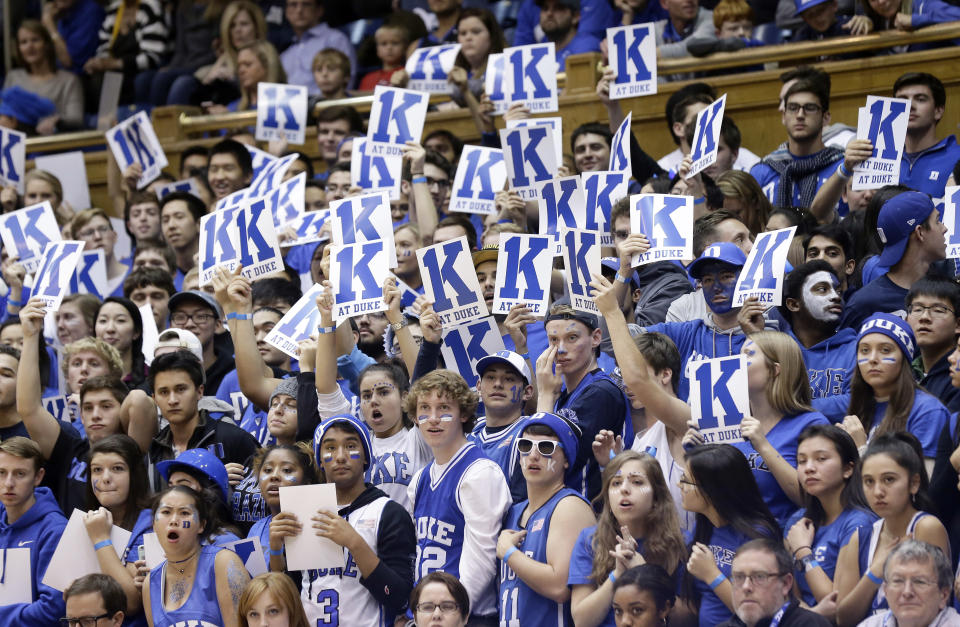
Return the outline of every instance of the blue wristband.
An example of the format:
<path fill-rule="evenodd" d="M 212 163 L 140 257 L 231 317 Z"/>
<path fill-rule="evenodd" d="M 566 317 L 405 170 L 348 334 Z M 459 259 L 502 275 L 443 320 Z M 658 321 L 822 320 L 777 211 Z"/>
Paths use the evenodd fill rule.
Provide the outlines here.
<path fill-rule="evenodd" d="M 711 582 L 710 582 L 709 586 L 711 590 L 716 590 L 717 587 L 727 580 L 727 577 L 721 573 Z"/>
<path fill-rule="evenodd" d="M 8 299 L 7 304 L 10 306 L 18 307 L 22 307 L 26 304 L 23 302 L 14 300 L 11 298 L 12 299 Z"/>
<path fill-rule="evenodd" d="M 328 327 L 319 326 L 317 330 L 321 334 L 334 333 L 336 330 L 336 326 L 332 326 Z"/>
<path fill-rule="evenodd" d="M 846 169 L 845 165 L 842 160 L 838 167 L 837 172 L 840 177 L 845 180 L 849 180 L 852 177 L 853 173 Z"/>
<path fill-rule="evenodd" d="M 112 546 L 112 541 L 109 539 L 96 543 L 94 546 L 95 551 L 97 551 L 102 548 Z"/>
<path fill-rule="evenodd" d="M 865 576 L 872 582 L 878 586 L 883 583 L 883 579 L 876 576 L 868 569 Z"/>
<path fill-rule="evenodd" d="M 251 313 L 243 314 L 232 312 L 227 314 L 226 313 L 226 318 L 229 322 L 229 320 L 252 320 L 253 314 Z"/>
<path fill-rule="evenodd" d="M 613 571 L 611 571 L 608 576 L 608 578 L 612 584 L 616 582 L 616 578 Z"/>
<path fill-rule="evenodd" d="M 707 197 L 704 196 L 697 198 L 693 201 L 695 205 L 702 204 L 706 202 L 706 198 Z"/>
<path fill-rule="evenodd" d="M 428 181 L 427 177 L 423 176 L 418 176 L 420 177 L 413 177 L 411 183 L 413 184 L 417 184 L 421 183 L 425 184 L 429 182 Z"/>
<path fill-rule="evenodd" d="M 502 560 L 503 563 L 506 564 L 512 554 L 518 551 L 518 548 L 515 546 L 513 546 L 507 550 Z"/>
<path fill-rule="evenodd" d="M 282 557 L 284 553 L 284 549 L 280 548 L 282 549 L 276 550 L 270 549 L 269 552 L 270 556 L 275 557 Z"/>

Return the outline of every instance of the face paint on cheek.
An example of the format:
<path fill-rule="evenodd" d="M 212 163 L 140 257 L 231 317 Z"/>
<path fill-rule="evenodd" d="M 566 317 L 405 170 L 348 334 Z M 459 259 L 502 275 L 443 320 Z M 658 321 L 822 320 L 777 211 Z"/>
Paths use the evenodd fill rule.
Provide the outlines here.
<path fill-rule="evenodd" d="M 332 461 L 334 456 L 333 453 L 325 452 L 323 455 L 323 461 L 326 462 L 330 462 Z"/>
<path fill-rule="evenodd" d="M 426 423 L 429 418 L 429 416 L 425 415 L 421 415 L 417 417 L 417 422 L 420 424 Z"/>
<path fill-rule="evenodd" d="M 284 475 L 283 478 L 284 481 L 289 484 L 294 484 L 298 483 L 297 477 L 293 475 Z"/>
<path fill-rule="evenodd" d="M 360 451 L 356 451 L 352 450 L 348 452 L 348 455 L 351 460 L 358 460 L 362 457 Z"/>
<path fill-rule="evenodd" d="M 856 362 L 860 365 L 864 365 L 870 362 L 870 358 L 862 357 L 864 358 L 858 358 Z"/>
<path fill-rule="evenodd" d="M 511 392 L 511 403 L 515 403 L 519 402 L 521 395 L 521 389 L 517 386 L 511 386 L 510 390 Z"/>
<path fill-rule="evenodd" d="M 100 490 L 99 486 L 100 480 L 96 479 L 95 478 L 92 482 L 93 490 L 95 492 L 99 492 Z"/>
<path fill-rule="evenodd" d="M 452 422 L 454 421 L 454 417 L 449 414 L 445 414 L 440 416 L 440 421 L 443 422 Z"/>
<path fill-rule="evenodd" d="M 556 460 L 555 460 L 551 457 L 552 458 L 547 458 L 547 468 L 548 472 L 552 472 L 555 470 L 556 466 Z"/>
<path fill-rule="evenodd" d="M 182 523 L 182 528 L 185 529 L 186 529 L 190 528 L 191 524 L 191 521 L 187 520 L 184 520 Z"/>
<path fill-rule="evenodd" d="M 890 357 L 883 357 L 879 360 L 884 364 L 894 364 L 898 361 L 894 358 Z"/>

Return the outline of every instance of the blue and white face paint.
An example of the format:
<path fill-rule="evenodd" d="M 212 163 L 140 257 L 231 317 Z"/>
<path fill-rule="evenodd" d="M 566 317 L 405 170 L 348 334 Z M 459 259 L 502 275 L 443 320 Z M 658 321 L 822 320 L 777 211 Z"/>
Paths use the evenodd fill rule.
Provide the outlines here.
<path fill-rule="evenodd" d="M 842 312 L 842 300 L 838 290 L 838 281 L 831 273 L 824 271 L 819 271 L 813 273 L 806 278 L 802 287 L 802 301 L 809 315 L 817 321 L 827 323 L 834 323 L 838 321 Z"/>
<path fill-rule="evenodd" d="M 733 297 L 739 272 L 738 267 L 723 263 L 714 263 L 707 267 L 700 280 L 704 299 L 713 313 L 720 315 L 730 312 L 733 308 Z"/>

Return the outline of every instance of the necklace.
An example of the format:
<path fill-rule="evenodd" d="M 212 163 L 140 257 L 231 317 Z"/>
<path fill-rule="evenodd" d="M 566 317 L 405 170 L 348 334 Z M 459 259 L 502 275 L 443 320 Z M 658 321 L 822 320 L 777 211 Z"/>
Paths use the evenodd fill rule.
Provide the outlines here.
<path fill-rule="evenodd" d="M 181 564 L 190 560 L 198 554 L 199 550 L 186 558 L 182 560 L 177 561 L 167 560 L 171 564 Z M 180 575 L 183 575 L 185 571 L 185 567 L 183 568 L 177 568 Z"/>

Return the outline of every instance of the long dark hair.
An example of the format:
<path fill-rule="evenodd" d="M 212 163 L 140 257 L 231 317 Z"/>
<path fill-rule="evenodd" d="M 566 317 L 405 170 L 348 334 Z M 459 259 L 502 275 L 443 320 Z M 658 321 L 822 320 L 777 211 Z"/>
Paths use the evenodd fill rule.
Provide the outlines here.
<path fill-rule="evenodd" d="M 798 437 L 798 446 L 808 439 L 819 437 L 825 438 L 832 443 L 841 460 L 842 468 L 853 465 L 853 471 L 850 477 L 844 480 L 844 486 L 840 495 L 840 499 L 843 510 L 854 508 L 870 511 L 862 489 L 858 449 L 851 436 L 845 431 L 835 425 L 814 424 L 805 428 Z M 813 522 L 815 528 L 821 527 L 826 521 L 826 514 L 820 500 L 803 491 L 805 516 Z"/>
<path fill-rule="evenodd" d="M 116 434 L 105 437 L 92 446 L 87 456 L 88 476 L 86 483 L 86 500 L 88 509 L 98 509 L 100 504 L 93 491 L 92 484 L 92 473 L 88 468 L 97 454 L 115 454 L 120 456 L 128 467 L 130 476 L 129 483 L 129 490 L 125 505 L 125 510 L 123 520 L 114 521 L 117 525 L 127 530 L 132 529 L 142 509 L 149 507 L 150 497 L 150 492 L 147 472 L 142 452 L 134 439 L 124 434 Z"/>
<path fill-rule="evenodd" d="M 385 362 L 372 364 L 361 371 L 357 379 L 357 384 L 358 394 L 364 378 L 368 375 L 377 372 L 381 372 L 391 379 L 401 397 L 400 404 L 402 415 L 401 419 L 404 426 L 408 428 L 414 428 L 413 422 L 408 416 L 404 408 L 403 396 L 410 390 L 410 382 L 405 369 L 401 362 L 389 360 Z"/>
<path fill-rule="evenodd" d="M 506 46 L 506 43 L 502 28 L 494 16 L 489 10 L 483 8 L 470 7 L 461 10 L 460 14 L 457 20 L 457 29 L 464 19 L 471 17 L 479 19 L 488 30 L 490 38 L 490 49 L 487 56 L 488 60 L 490 54 L 501 53 Z M 455 65 L 470 71 L 469 64 L 461 52 L 456 56 Z"/>
<path fill-rule="evenodd" d="M 913 434 L 904 432 L 888 433 L 877 436 L 870 443 L 861 460 L 861 467 L 872 456 L 879 454 L 885 454 L 906 471 L 910 477 L 918 474 L 920 481 L 919 489 L 916 494 L 911 496 L 911 503 L 917 510 L 937 514 L 937 509 L 933 501 L 928 495 L 929 479 L 924 463 L 922 446 L 917 438 Z"/>
<path fill-rule="evenodd" d="M 627 570 L 615 581 L 613 587 L 614 593 L 620 588 L 628 586 L 634 586 L 640 590 L 648 593 L 654 601 L 657 612 L 673 608 L 676 598 L 675 583 L 672 577 L 659 565 L 647 563 Z"/>
<path fill-rule="evenodd" d="M 177 492 L 182 493 L 189 496 L 194 502 L 197 512 L 198 519 L 204 530 L 198 537 L 201 544 L 205 541 L 209 543 L 212 537 L 216 535 L 215 525 L 212 524 L 211 513 L 209 509 L 209 502 L 199 493 L 187 486 L 173 485 L 166 488 L 157 493 L 152 501 L 151 509 L 156 512 L 164 496 L 170 493 Z"/>
<path fill-rule="evenodd" d="M 895 387 L 891 394 L 884 415 L 877 427 L 877 435 L 905 431 L 908 418 L 913 407 L 917 391 L 919 387 L 914 377 L 910 361 L 904 353 L 900 351 L 902 360 Z M 858 364 L 854 370 L 850 387 L 850 400 L 847 413 L 854 416 L 858 416 L 867 435 L 873 430 L 877 404 L 875 390 L 864 380 Z M 859 339 L 856 348 L 859 350 Z"/>
<path fill-rule="evenodd" d="M 142 352 L 143 344 L 143 321 L 139 309 L 130 299 L 122 297 L 108 297 L 103 302 L 98 310 L 95 320 L 99 317 L 100 310 L 109 303 L 116 303 L 125 308 L 130 316 L 134 326 L 134 337 L 131 344 L 131 370 L 128 381 L 124 381 L 132 388 L 137 387 L 146 380 L 145 360 Z"/>
<path fill-rule="evenodd" d="M 316 465 L 311 443 L 298 442 L 292 445 L 288 444 L 277 444 L 259 449 L 255 455 L 252 464 L 253 474 L 257 479 L 257 483 L 259 487 L 259 474 L 264 462 L 271 453 L 277 450 L 290 451 L 303 473 L 302 485 L 309 485 L 321 483 L 322 472 Z"/>

